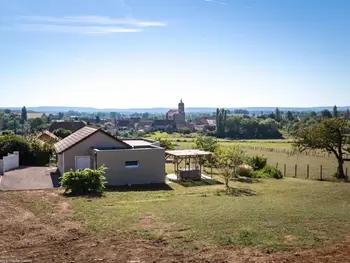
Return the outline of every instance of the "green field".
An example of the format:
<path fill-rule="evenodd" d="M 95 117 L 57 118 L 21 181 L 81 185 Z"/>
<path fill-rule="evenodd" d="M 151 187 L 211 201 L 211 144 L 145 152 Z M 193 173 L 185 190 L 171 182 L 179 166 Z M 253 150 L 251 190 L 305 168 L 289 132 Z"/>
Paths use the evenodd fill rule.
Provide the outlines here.
<path fill-rule="evenodd" d="M 248 246 L 255 246 L 275 250 L 299 248 L 309 248 L 321 246 L 328 242 L 340 240 L 350 231 L 350 202 L 350 185 L 345 183 L 324 182 L 289 178 L 281 180 L 264 180 L 253 184 L 232 182 L 231 186 L 236 188 L 238 196 L 232 196 L 222 195 L 220 191 L 224 188 L 222 184 L 207 186 L 182 186 L 171 182 L 168 190 L 150 191 L 131 191 L 107 192 L 104 198 L 72 198 L 70 202 L 76 219 L 82 222 L 89 231 L 102 235 L 109 234 L 147 239 L 159 242 L 164 242 L 173 247 L 181 249 L 193 249 L 223 245 L 234 244 Z"/>
<path fill-rule="evenodd" d="M 337 170 L 337 161 L 333 156 L 327 157 L 323 157 L 300 155 L 289 155 L 283 152 L 284 149 L 288 150 L 292 149 L 292 140 L 243 140 L 231 141 L 220 139 L 218 139 L 219 144 L 228 147 L 235 145 L 241 146 L 246 152 L 248 156 L 261 155 L 268 158 L 268 164 L 276 166 L 284 173 L 284 165 L 286 165 L 286 176 L 291 177 L 297 176 L 297 178 L 307 178 L 307 167 L 309 164 L 309 179 L 321 179 L 321 165 L 322 167 L 322 179 L 329 180 L 334 180 L 334 175 Z M 166 138 L 171 141 L 176 145 L 176 149 L 191 149 L 195 147 L 193 142 L 198 135 L 195 133 L 189 135 L 185 137 L 175 133 L 170 135 L 166 133 L 161 133 L 157 132 L 150 137 L 153 138 Z M 345 163 L 344 167 L 350 169 L 350 163 Z M 168 170 L 172 169 L 169 165 Z"/>

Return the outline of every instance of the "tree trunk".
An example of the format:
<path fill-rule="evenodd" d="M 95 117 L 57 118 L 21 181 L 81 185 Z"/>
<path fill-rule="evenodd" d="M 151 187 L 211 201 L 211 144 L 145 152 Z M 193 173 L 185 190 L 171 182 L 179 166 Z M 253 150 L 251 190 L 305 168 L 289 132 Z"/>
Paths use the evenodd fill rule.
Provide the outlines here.
<path fill-rule="evenodd" d="M 341 158 L 339 159 L 338 160 L 338 168 L 337 175 L 337 179 L 345 179 L 344 169 L 343 168 L 343 164 L 344 162 L 342 158 Z"/>

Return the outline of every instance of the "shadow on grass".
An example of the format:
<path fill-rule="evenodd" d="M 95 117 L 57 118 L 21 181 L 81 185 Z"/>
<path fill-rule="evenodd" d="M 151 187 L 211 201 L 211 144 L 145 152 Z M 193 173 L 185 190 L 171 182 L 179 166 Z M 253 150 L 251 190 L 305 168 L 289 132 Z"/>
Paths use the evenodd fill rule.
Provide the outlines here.
<path fill-rule="evenodd" d="M 169 185 L 165 183 L 160 183 L 162 184 L 153 184 L 135 185 L 115 186 L 107 186 L 105 191 L 108 192 L 115 192 L 113 191 L 120 192 L 127 192 L 138 191 L 136 192 L 143 191 L 165 191 L 174 190 Z"/>
<path fill-rule="evenodd" d="M 233 178 L 232 181 L 235 182 L 250 183 L 260 183 L 263 181 L 257 178 L 249 178 L 241 177 L 239 178 Z"/>
<path fill-rule="evenodd" d="M 185 187 L 192 187 L 203 186 L 218 185 L 222 185 L 223 183 L 219 181 L 212 179 L 202 179 L 198 181 L 186 180 L 188 181 L 183 181 L 171 180 L 171 182 L 173 182 Z"/>
<path fill-rule="evenodd" d="M 221 195 L 238 196 L 254 196 L 258 194 L 254 191 L 250 189 L 246 188 L 234 188 L 230 187 L 229 189 L 217 190 L 216 195 L 220 196 Z"/>

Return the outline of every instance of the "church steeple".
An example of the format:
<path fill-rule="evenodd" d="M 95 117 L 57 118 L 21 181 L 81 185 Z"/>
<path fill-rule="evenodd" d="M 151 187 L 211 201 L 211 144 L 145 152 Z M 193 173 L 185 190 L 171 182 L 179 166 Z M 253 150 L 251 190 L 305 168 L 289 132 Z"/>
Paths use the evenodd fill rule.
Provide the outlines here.
<path fill-rule="evenodd" d="M 184 104 L 182 100 L 182 99 L 181 97 L 180 102 L 178 105 L 178 111 L 180 114 L 184 114 L 185 112 L 184 108 Z"/>

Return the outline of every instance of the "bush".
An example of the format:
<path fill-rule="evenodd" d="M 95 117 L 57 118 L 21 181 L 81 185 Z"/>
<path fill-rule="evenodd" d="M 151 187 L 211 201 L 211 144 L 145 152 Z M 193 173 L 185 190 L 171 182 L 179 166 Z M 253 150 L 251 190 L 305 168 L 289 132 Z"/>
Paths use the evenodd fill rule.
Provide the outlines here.
<path fill-rule="evenodd" d="M 251 166 L 244 164 L 239 166 L 238 165 L 236 172 L 237 175 L 243 177 L 252 177 L 253 168 Z"/>
<path fill-rule="evenodd" d="M 283 177 L 283 176 L 282 172 L 278 169 L 274 167 L 267 165 L 261 170 L 252 172 L 252 177 L 255 178 L 269 178 L 282 179 Z"/>
<path fill-rule="evenodd" d="M 263 169 L 266 166 L 267 162 L 267 158 L 260 156 L 252 156 L 254 157 L 249 157 L 247 161 L 249 165 L 253 168 L 254 171 Z"/>
<path fill-rule="evenodd" d="M 53 152 L 53 147 L 45 143 L 40 143 L 37 141 L 30 141 L 21 136 L 11 135 L 7 135 L 5 136 L 0 136 L 0 158 L 7 155 L 8 153 L 12 153 L 15 151 L 19 151 L 19 157 L 20 165 L 25 165 L 42 166 L 46 165 L 50 163 L 50 158 Z"/>
<path fill-rule="evenodd" d="M 58 137 L 63 139 L 64 138 L 72 134 L 72 131 L 65 129 L 60 128 L 55 130 L 54 129 L 53 134 L 56 135 Z"/>
<path fill-rule="evenodd" d="M 61 187 L 65 188 L 65 193 L 69 193 L 73 195 L 78 195 L 102 193 L 105 188 L 106 179 L 104 175 L 105 166 L 100 166 L 97 170 L 87 169 L 74 171 L 72 170 L 68 172 L 64 173 L 61 179 Z"/>

